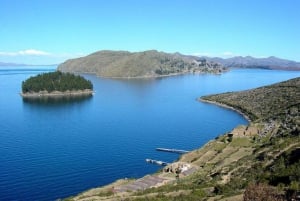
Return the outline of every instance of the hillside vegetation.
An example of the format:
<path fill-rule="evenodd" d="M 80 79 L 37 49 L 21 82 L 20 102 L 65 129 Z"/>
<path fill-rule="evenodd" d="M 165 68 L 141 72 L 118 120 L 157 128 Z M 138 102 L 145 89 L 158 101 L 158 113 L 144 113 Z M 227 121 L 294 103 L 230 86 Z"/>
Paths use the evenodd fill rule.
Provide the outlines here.
<path fill-rule="evenodd" d="M 181 156 L 178 162 L 172 163 L 154 175 L 134 180 L 120 180 L 110 185 L 90 190 L 73 197 L 68 198 L 65 200 L 78 200 L 82 201 L 93 200 L 168 200 L 227 201 L 269 201 L 300 200 L 300 138 L 299 134 L 300 126 L 299 114 L 300 86 L 300 77 L 280 83 L 247 91 L 222 94 L 202 97 L 204 101 L 227 104 L 246 113 L 252 120 L 247 126 L 243 125 L 237 127 L 230 132 L 219 136 L 209 142 L 203 147 Z"/>
<path fill-rule="evenodd" d="M 200 59 L 197 57 L 185 56 L 178 53 L 172 54 L 150 50 L 152 51 L 138 52 L 133 53 L 125 51 L 100 51 L 84 57 L 69 60 L 58 66 L 58 70 L 65 72 L 80 72 L 93 73 L 103 77 L 125 78 L 140 77 L 156 77 L 191 72 L 220 73 L 226 69 L 221 65 L 214 62 L 210 62 L 205 59 Z"/>
<path fill-rule="evenodd" d="M 296 78 L 287 81 L 272 85 L 258 88 L 253 90 L 249 90 L 240 92 L 234 92 L 214 95 L 203 97 L 201 99 L 215 102 L 223 104 L 235 108 L 243 113 L 248 116 L 251 120 L 256 122 L 263 121 L 265 122 L 270 121 L 276 121 L 281 122 L 285 127 L 290 126 L 290 132 L 299 132 L 299 128 L 300 118 L 299 114 L 300 102 L 300 78 Z"/>

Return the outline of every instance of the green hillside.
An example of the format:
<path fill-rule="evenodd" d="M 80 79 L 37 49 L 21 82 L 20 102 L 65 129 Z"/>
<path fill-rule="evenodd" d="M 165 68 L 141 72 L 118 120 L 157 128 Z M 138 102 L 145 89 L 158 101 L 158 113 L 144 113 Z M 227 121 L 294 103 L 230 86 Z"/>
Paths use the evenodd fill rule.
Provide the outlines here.
<path fill-rule="evenodd" d="M 300 104 L 300 78 L 296 78 L 287 81 L 272 85 L 258 88 L 253 90 L 249 90 L 240 92 L 234 92 L 221 94 L 202 97 L 201 99 L 215 102 L 230 106 L 240 111 L 249 117 L 253 121 L 257 122 L 264 121 L 275 121 L 280 122 L 286 126 L 286 127 L 290 127 L 290 132 L 299 132 L 300 120 L 299 112 Z"/>
<path fill-rule="evenodd" d="M 202 97 L 201 101 L 228 105 L 243 112 L 253 120 L 246 126 L 238 126 L 230 132 L 221 135 L 200 148 L 181 156 L 178 162 L 172 163 L 157 173 L 140 179 L 120 180 L 110 185 L 89 190 L 67 200 L 137 200 L 158 200 L 163 201 L 168 200 L 227 201 L 269 201 L 300 200 L 300 121 L 299 117 L 300 83 L 300 78 L 290 80 L 272 85 L 251 90 Z"/>
<path fill-rule="evenodd" d="M 210 62 L 196 57 L 185 56 L 178 53 L 172 54 L 150 50 L 152 51 L 137 52 L 133 53 L 125 51 L 100 51 L 84 57 L 69 60 L 58 66 L 58 70 L 65 72 L 80 72 L 93 73 L 103 77 L 125 78 L 140 77 L 155 77 L 169 75 L 192 72 L 200 72 L 219 73 L 225 70 L 222 65 L 214 62 Z"/>

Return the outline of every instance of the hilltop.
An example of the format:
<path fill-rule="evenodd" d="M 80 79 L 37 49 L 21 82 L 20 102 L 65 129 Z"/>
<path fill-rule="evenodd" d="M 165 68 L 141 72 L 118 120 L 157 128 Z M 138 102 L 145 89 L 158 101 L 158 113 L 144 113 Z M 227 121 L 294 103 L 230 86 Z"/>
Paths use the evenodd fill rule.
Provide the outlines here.
<path fill-rule="evenodd" d="M 123 78 L 146 77 L 156 77 L 179 74 L 192 72 L 193 73 L 199 72 L 202 73 L 220 73 L 226 70 L 224 67 L 218 63 L 201 59 L 197 57 L 187 56 L 178 53 L 172 54 L 157 51 L 153 50 L 141 52 L 113 51 L 103 50 L 105 51 L 99 51 L 84 57 L 68 60 L 60 65 L 58 66 L 58 70 L 65 72 L 93 73 L 103 77 Z"/>
<path fill-rule="evenodd" d="M 76 196 L 65 199 L 78 201 L 97 200 L 183 200 L 236 201 L 270 200 L 274 201 L 293 200 L 300 200 L 300 138 L 299 134 L 300 126 L 299 112 L 300 104 L 300 77 L 272 85 L 245 91 L 220 94 L 202 97 L 198 100 L 225 106 L 242 112 L 250 118 L 249 125 L 236 127 L 232 131 L 219 136 L 202 147 L 181 156 L 179 160 L 167 166 L 156 174 L 146 176 L 139 179 L 123 179 L 107 186 L 89 190 Z"/>

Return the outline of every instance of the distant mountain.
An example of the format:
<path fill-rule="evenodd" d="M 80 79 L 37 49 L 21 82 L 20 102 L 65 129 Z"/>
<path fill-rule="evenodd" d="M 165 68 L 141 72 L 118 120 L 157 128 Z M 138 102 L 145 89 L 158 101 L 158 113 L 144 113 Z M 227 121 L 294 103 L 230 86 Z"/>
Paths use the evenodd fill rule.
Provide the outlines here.
<path fill-rule="evenodd" d="M 11 63 L 0 62 L 0 66 L 26 66 L 26 64 L 23 64 Z"/>
<path fill-rule="evenodd" d="M 58 66 L 58 70 L 65 72 L 80 72 L 93 73 L 103 77 L 125 78 L 140 77 L 155 77 L 178 74 L 193 72 L 206 72 L 219 73 L 225 70 L 225 69 L 222 65 L 212 61 L 205 60 L 192 56 L 186 56 L 179 53 L 170 54 L 153 50 L 141 52 L 113 51 L 104 50 L 96 52 L 85 57 L 75 59 L 71 59 Z"/>
<path fill-rule="evenodd" d="M 59 64 L 26 64 L 14 63 L 0 62 L 0 68 L 1 66 L 5 66 L 9 67 L 7 66 L 13 66 L 11 67 L 18 66 L 20 67 L 23 66 L 21 67 L 25 66 L 29 67 L 31 66 L 35 67 L 33 66 L 56 66 Z"/>
<path fill-rule="evenodd" d="M 281 59 L 273 56 L 266 58 L 256 58 L 249 56 L 244 57 L 240 56 L 239 56 L 231 58 L 225 59 L 217 57 L 212 58 L 208 57 L 200 57 L 209 61 L 217 62 L 225 66 L 226 67 L 247 68 L 258 68 L 271 69 L 292 70 L 300 70 L 300 62 L 297 62 L 289 60 Z"/>

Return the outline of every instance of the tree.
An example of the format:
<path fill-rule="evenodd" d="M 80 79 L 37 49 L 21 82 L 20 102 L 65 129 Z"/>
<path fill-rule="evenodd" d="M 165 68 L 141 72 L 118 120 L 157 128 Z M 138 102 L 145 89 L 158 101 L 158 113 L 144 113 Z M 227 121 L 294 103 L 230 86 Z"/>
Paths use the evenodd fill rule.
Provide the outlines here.
<path fill-rule="evenodd" d="M 55 71 L 57 72 L 53 72 L 40 74 L 34 77 L 31 77 L 25 81 L 22 82 L 22 91 L 23 93 L 32 92 L 36 92 L 45 91 L 49 92 L 56 91 L 77 90 L 83 90 L 88 89 L 92 90 L 93 88 L 91 81 L 87 80 L 86 79 L 79 75 L 75 75 L 70 73 L 63 73 L 59 71 Z"/>

